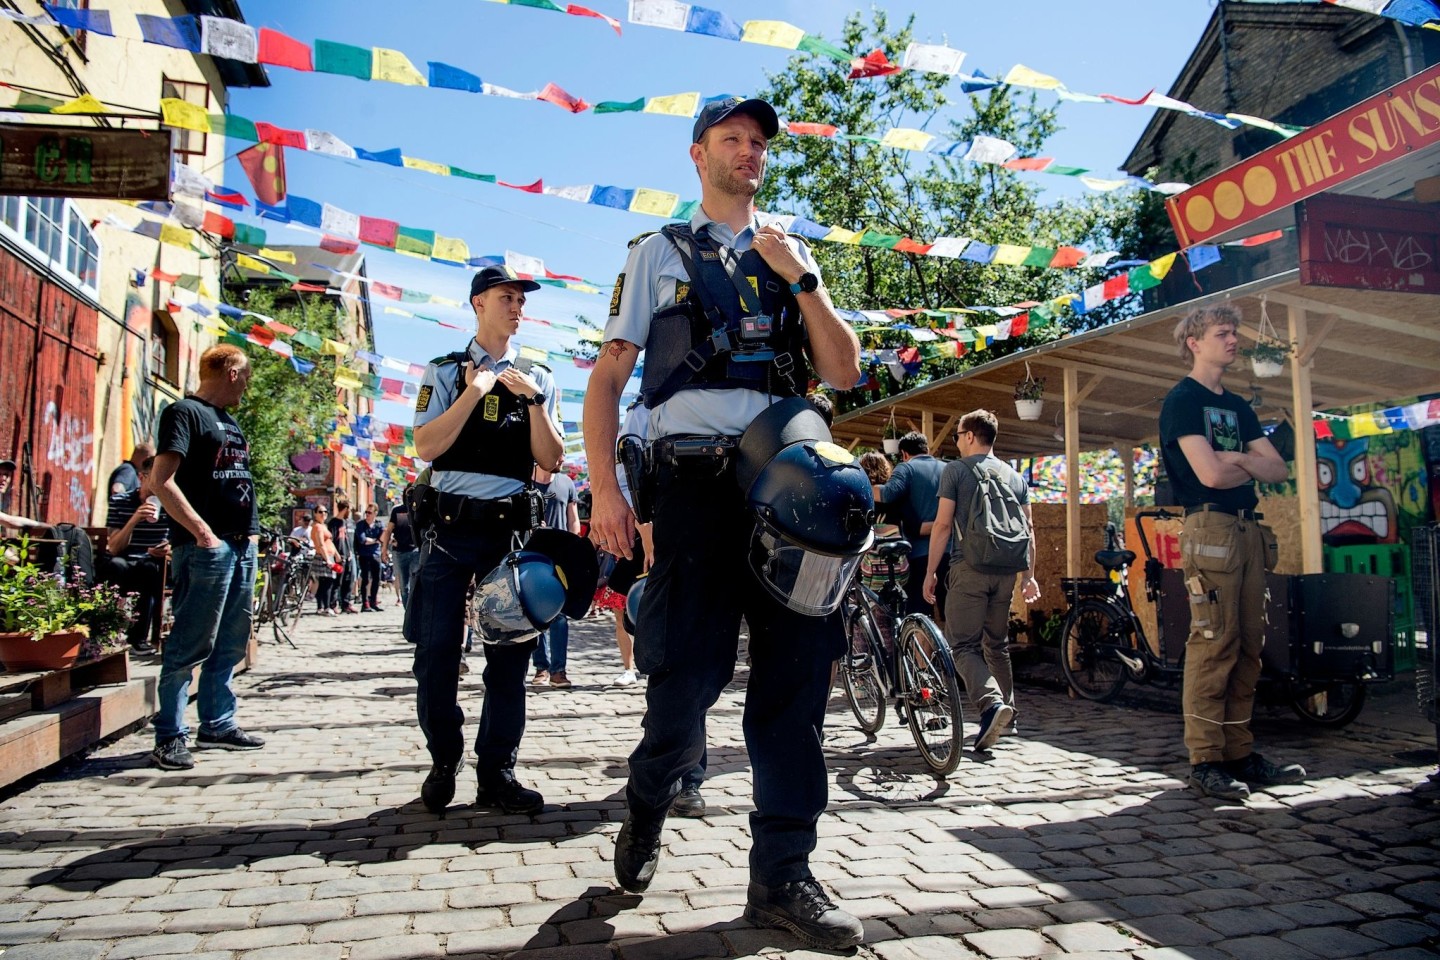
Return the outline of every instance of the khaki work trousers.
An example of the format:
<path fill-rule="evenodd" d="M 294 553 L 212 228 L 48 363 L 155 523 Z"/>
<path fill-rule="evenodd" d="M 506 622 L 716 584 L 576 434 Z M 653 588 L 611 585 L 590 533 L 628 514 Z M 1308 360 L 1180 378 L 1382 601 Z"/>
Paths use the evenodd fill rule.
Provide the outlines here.
<path fill-rule="evenodd" d="M 1184 739 L 1191 765 L 1243 759 L 1252 752 L 1251 719 L 1264 639 L 1265 573 L 1274 564 L 1275 540 L 1269 528 L 1255 520 L 1207 510 L 1186 517 L 1181 536 L 1183 570 L 1192 618 L 1186 646 L 1183 682 Z"/>

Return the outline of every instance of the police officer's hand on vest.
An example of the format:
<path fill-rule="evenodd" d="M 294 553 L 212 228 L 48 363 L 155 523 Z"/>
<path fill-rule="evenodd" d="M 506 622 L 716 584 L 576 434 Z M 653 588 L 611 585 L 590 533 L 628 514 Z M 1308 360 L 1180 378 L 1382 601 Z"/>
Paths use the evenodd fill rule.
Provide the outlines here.
<path fill-rule="evenodd" d="M 467 360 L 462 365 L 462 370 L 467 387 L 474 387 L 482 395 L 488 394 L 493 388 L 498 376 L 491 370 L 482 370 L 476 367 L 473 362 Z"/>
<path fill-rule="evenodd" d="M 514 366 L 510 366 L 498 375 L 498 382 L 503 385 L 513 394 L 528 399 L 532 399 L 541 393 L 538 383 L 531 377 Z"/>
<path fill-rule="evenodd" d="M 756 233 L 752 242 L 752 247 L 776 273 L 788 283 L 795 283 L 807 270 L 795 253 L 785 232 L 776 225 L 771 224 L 760 228 Z"/>

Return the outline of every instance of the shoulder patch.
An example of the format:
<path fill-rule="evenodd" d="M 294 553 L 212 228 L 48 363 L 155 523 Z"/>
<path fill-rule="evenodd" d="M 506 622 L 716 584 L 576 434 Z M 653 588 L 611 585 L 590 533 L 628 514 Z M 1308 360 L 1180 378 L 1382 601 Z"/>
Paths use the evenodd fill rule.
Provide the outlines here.
<path fill-rule="evenodd" d="M 810 246 L 808 239 L 796 233 L 790 233 L 786 235 L 796 241 L 803 247 L 808 250 Z"/>
<path fill-rule="evenodd" d="M 614 317 L 618 317 L 621 302 L 625 277 L 625 272 L 618 275 L 615 283 L 609 308 L 609 316 Z"/>
<path fill-rule="evenodd" d="M 419 390 L 416 400 L 416 410 L 422 412 L 427 411 L 433 391 L 433 385 L 424 385 Z"/>
<path fill-rule="evenodd" d="M 448 354 L 437 358 L 432 359 L 430 363 L 438 367 L 458 363 L 455 354 Z"/>
<path fill-rule="evenodd" d="M 646 231 L 636 236 L 627 244 L 627 248 L 632 248 L 657 232 L 655 231 Z"/>

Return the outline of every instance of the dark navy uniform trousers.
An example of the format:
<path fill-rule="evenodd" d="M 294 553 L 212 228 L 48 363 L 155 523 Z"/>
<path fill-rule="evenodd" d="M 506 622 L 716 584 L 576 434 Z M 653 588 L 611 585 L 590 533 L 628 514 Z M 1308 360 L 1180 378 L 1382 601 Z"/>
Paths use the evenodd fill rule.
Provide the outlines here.
<path fill-rule="evenodd" d="M 436 524 L 433 537 L 423 537 L 411 598 L 406 610 L 406 636 L 416 644 L 413 672 L 418 684 L 418 718 L 433 762 L 454 763 L 464 757 L 463 712 L 458 703 L 459 670 L 466 630 L 465 603 L 472 577 L 484 578 L 511 549 L 511 531 L 477 521 Z M 526 721 L 525 680 L 536 641 L 504 646 L 481 644 L 486 663 L 483 675 L 485 693 L 475 746 L 477 777 L 482 784 L 490 785 L 512 776 Z"/>
<path fill-rule="evenodd" d="M 657 481 L 654 529 L 655 558 L 641 605 L 635 640 L 637 666 L 649 676 L 642 741 L 630 757 L 627 798 L 633 817 L 662 818 L 679 790 L 682 776 L 697 766 L 705 746 L 703 719 L 734 674 L 741 616 L 749 624 L 750 667 L 742 726 L 753 773 L 755 811 L 749 816 L 753 840 L 750 861 L 752 880 L 771 886 L 811 877 L 808 859 L 816 844 L 817 823 L 828 802 L 828 780 L 821 740 L 833 662 L 843 650 L 843 633 L 838 613 L 820 619 L 790 611 L 767 593 L 745 559 L 755 523 L 730 468 L 721 473 L 689 466 L 661 466 Z"/>

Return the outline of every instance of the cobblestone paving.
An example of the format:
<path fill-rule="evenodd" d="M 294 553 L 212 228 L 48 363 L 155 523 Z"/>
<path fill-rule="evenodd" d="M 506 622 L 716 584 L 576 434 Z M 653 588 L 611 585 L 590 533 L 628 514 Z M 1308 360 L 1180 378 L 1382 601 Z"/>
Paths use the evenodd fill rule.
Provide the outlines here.
<path fill-rule="evenodd" d="M 430 816 L 416 799 L 428 765 L 414 721 L 414 684 L 394 607 L 380 614 L 301 622 L 297 651 L 265 643 L 259 667 L 239 679 L 242 724 L 270 740 L 263 752 L 201 751 L 191 772 L 148 769 L 149 730 L 137 732 L 0 801 L 0 940 L 6 960 L 185 956 L 253 960 L 391 960 L 433 956 L 643 960 L 749 956 L 820 957 L 781 932 L 752 928 L 743 919 L 751 784 L 740 728 L 745 667 L 710 716 L 709 814 L 701 820 L 671 820 L 657 880 L 644 897 L 615 891 L 610 852 L 622 818 L 626 757 L 637 740 L 643 689 L 606 687 L 618 670 L 608 619 L 573 626 L 569 691 L 533 688 L 521 778 L 546 794 L 546 811 L 532 818 L 478 813 L 468 806 L 471 773 L 445 819 Z M 1307 765 L 1310 781 L 1257 794 L 1246 806 L 1201 799 L 1186 788 L 1180 724 L 1171 694 L 1103 706 L 1072 700 L 1054 687 L 1021 686 L 1018 736 L 1004 738 L 989 757 L 969 755 L 946 784 L 927 775 L 907 731 L 891 717 L 875 739 L 860 735 L 840 697 L 833 700 L 826 742 L 834 782 L 813 868 L 837 899 L 866 922 L 866 958 L 1243 958 L 1414 958 L 1440 955 L 1440 813 L 1407 795 L 1433 768 L 1433 737 L 1401 690 L 1341 732 L 1314 732 L 1280 712 L 1256 718 L 1257 740 L 1271 755 Z M 480 656 L 461 693 L 472 718 L 478 714 Z"/>

